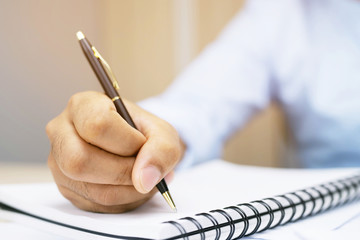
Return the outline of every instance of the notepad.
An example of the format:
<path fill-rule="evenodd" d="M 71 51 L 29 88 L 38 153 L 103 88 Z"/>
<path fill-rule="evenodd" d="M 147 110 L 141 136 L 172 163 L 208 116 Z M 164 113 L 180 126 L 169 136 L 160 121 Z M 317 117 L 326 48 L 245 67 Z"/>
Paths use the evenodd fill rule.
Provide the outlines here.
<path fill-rule="evenodd" d="M 250 235 L 266 229 L 271 229 L 261 233 L 270 235 L 278 231 L 288 232 L 305 222 L 311 220 L 318 231 L 325 231 L 338 228 L 356 217 L 355 213 L 360 209 L 359 201 L 360 191 L 360 176 L 359 169 L 337 169 L 315 170 L 266 168 L 236 165 L 220 160 L 216 160 L 176 174 L 174 182 L 170 184 L 171 191 L 178 208 L 178 213 L 173 213 L 159 194 L 155 196 L 148 202 L 134 211 L 122 214 L 103 214 L 86 212 L 78 209 L 60 195 L 54 183 L 36 184 L 0 185 L 1 216 L 11 220 L 73 239 L 233 239 Z"/>

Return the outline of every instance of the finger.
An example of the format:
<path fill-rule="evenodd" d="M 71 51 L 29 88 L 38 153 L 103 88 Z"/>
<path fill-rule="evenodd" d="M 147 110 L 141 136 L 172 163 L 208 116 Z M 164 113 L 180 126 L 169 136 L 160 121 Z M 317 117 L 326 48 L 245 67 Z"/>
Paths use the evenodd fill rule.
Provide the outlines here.
<path fill-rule="evenodd" d="M 180 155 L 177 150 L 172 145 L 167 142 L 164 142 L 162 139 L 150 138 L 140 151 L 138 155 L 134 165 L 132 179 L 134 185 L 138 191 L 142 193 L 146 193 L 152 190 L 175 166 L 180 159 Z"/>
<path fill-rule="evenodd" d="M 166 183 L 171 183 L 173 181 L 174 177 L 175 174 L 173 170 L 171 171 L 166 175 L 164 179 L 165 179 Z"/>
<path fill-rule="evenodd" d="M 137 153 L 141 146 L 145 143 L 146 139 L 141 133 L 129 125 L 116 111 L 114 104 L 108 97 L 103 94 L 95 92 L 85 92 L 74 95 L 69 102 L 69 114 L 77 132 L 84 140 L 107 151 L 123 156 L 131 156 Z"/>
<path fill-rule="evenodd" d="M 91 202 L 104 206 L 111 206 L 129 204 L 133 202 L 138 202 L 144 199 L 148 199 L 156 192 L 154 191 L 145 195 L 138 192 L 136 190 L 133 186 L 109 185 L 97 184 L 75 181 L 71 179 L 64 175 L 58 167 L 53 159 L 49 156 L 48 164 L 52 172 L 57 185 L 68 189 L 85 199 Z"/>
<path fill-rule="evenodd" d="M 58 186 L 58 188 L 62 195 L 69 200 L 72 204 L 81 209 L 87 211 L 103 213 L 121 213 L 129 211 L 134 209 L 146 202 L 149 198 L 145 198 L 140 200 L 136 202 L 130 202 L 132 203 L 118 205 L 106 206 L 90 201 L 89 200 L 84 198 L 71 190 L 67 188 L 62 186 Z"/>
<path fill-rule="evenodd" d="M 63 173 L 70 178 L 79 181 L 103 184 L 126 185 L 132 185 L 132 170 L 135 159 L 134 157 L 121 157 L 103 150 L 88 143 L 81 139 L 73 127 L 69 122 L 62 119 L 55 119 L 53 125 L 60 130 L 56 132 L 55 136 L 50 136 L 52 145 L 51 151 L 51 155 L 55 160 Z M 65 118 L 63 115 L 58 118 Z"/>
<path fill-rule="evenodd" d="M 181 158 L 185 148 L 180 139 L 177 132 L 171 125 L 149 113 L 145 112 L 142 119 L 134 119 L 135 123 L 139 126 L 139 128 L 146 137 L 147 139 L 146 143 L 143 145 L 138 154 L 133 169 L 132 176 L 133 184 L 138 191 L 144 193 L 150 192 L 158 182 L 172 170 Z M 139 111 L 137 106 L 127 102 L 130 111 Z"/>

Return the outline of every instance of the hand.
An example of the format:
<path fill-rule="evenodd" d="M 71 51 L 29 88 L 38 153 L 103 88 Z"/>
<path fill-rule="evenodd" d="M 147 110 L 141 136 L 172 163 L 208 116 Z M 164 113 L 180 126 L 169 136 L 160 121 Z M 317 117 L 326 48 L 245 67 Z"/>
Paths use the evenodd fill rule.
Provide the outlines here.
<path fill-rule="evenodd" d="M 65 110 L 57 117 L 48 123 L 46 127 L 47 134 L 51 143 L 51 150 L 47 161 L 61 194 L 76 206 L 87 211 L 112 213 L 132 210 L 147 201 L 158 190 L 154 187 L 163 177 L 172 175 L 172 171 L 182 156 L 185 148 L 175 129 L 166 122 L 147 112 L 136 105 L 127 101 L 123 101 L 139 130 L 132 128 L 117 112 L 111 100 L 103 94 L 95 92 L 84 92 L 72 96 Z"/>

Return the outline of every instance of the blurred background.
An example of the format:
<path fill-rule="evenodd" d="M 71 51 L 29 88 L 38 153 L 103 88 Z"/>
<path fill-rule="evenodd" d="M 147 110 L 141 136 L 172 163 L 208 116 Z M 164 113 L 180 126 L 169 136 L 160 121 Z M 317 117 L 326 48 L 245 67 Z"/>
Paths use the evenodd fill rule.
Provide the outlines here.
<path fill-rule="evenodd" d="M 46 123 L 60 113 L 65 107 L 70 96 L 79 91 L 93 90 L 101 91 L 100 86 L 81 50 L 75 35 L 77 31 L 81 30 L 109 62 L 119 82 L 122 97 L 137 101 L 161 92 L 169 85 L 174 78 L 207 44 L 213 40 L 225 25 L 243 6 L 244 1 L 240 0 L 219 1 L 215 0 L 120 0 L 51 0 L 0 0 L 0 101 L 0 163 L 12 162 L 31 163 L 46 163 L 50 146 L 45 131 Z M 224 152 L 224 158 L 238 163 L 270 166 L 282 165 L 282 157 L 286 131 L 284 119 L 277 107 L 272 105 L 257 117 L 243 130 L 237 133 L 229 140 Z"/>

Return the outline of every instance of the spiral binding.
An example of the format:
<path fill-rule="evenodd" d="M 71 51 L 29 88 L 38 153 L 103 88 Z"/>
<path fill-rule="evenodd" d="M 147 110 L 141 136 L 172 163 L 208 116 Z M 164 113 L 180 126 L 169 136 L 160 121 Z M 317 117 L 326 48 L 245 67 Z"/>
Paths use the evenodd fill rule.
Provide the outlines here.
<path fill-rule="evenodd" d="M 170 224 L 178 230 L 178 235 L 166 239 L 183 239 L 188 240 L 190 236 L 206 240 L 206 233 L 212 236 L 214 235 L 214 239 L 238 239 L 246 236 L 305 218 L 360 199 L 360 173 L 354 176 L 334 181 L 308 188 L 265 199 L 253 201 L 249 203 L 244 203 L 222 209 L 213 210 L 208 213 L 201 213 L 197 214 L 193 217 L 182 218 L 176 221 L 172 221 L 164 222 L 164 224 Z"/>

